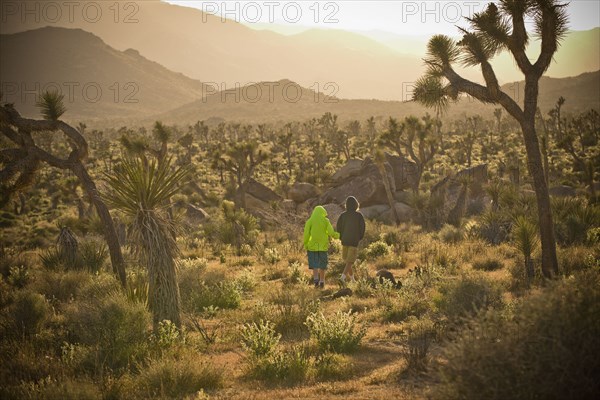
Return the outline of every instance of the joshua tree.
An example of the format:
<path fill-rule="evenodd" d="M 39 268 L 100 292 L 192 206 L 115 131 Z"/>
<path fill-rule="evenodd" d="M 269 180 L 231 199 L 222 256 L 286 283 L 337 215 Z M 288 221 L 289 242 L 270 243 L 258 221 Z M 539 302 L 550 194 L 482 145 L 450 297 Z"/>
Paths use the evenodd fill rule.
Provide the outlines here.
<path fill-rule="evenodd" d="M 105 238 L 108 246 L 114 273 L 118 276 L 123 286 L 127 285 L 124 265 L 124 261 L 113 221 L 108 209 L 98 193 L 96 186 L 86 169 L 84 162 L 88 154 L 88 144 L 78 130 L 59 119 L 66 110 L 63 104 L 63 96 L 55 92 L 47 92 L 42 95 L 38 104 L 41 109 L 44 120 L 24 119 L 9 103 L 0 107 L 0 132 L 17 147 L 1 149 L 0 154 L 0 163 L 4 165 L 0 173 L 0 182 L 2 195 L 0 199 L 0 204 L 9 200 L 10 195 L 25 188 L 32 182 L 41 163 L 45 162 L 53 167 L 71 171 L 78 179 L 91 202 L 94 206 L 102 223 Z M 69 156 L 63 159 L 42 148 L 36 144 L 36 133 L 48 132 L 63 133 L 71 149 Z"/>
<path fill-rule="evenodd" d="M 457 99 L 459 93 L 465 93 L 485 103 L 500 104 L 520 125 L 524 140 L 528 162 L 528 168 L 535 189 L 542 249 L 542 269 L 545 277 L 553 277 L 558 271 L 555 237 L 547 183 L 545 179 L 535 121 L 538 99 L 539 80 L 548 68 L 561 40 L 567 31 L 568 18 L 565 5 L 555 0 L 499 0 L 499 7 L 491 2 L 485 11 L 478 13 L 467 19 L 471 26 L 471 30 L 461 29 L 464 37 L 458 43 L 444 35 L 436 35 L 429 40 L 426 61 L 428 72 L 415 84 L 414 99 L 428 106 L 447 106 L 450 99 Z M 524 108 L 501 90 L 490 61 L 495 55 L 504 50 L 510 51 L 518 67 L 525 77 Z M 530 38 L 525 25 L 526 18 L 533 19 L 535 32 L 541 39 L 541 51 L 536 61 L 532 64 L 525 51 Z M 481 85 L 463 78 L 455 70 L 453 64 L 459 61 L 466 66 L 480 66 L 486 85 Z M 447 86 L 442 82 L 442 78 L 448 81 Z"/>
<path fill-rule="evenodd" d="M 390 117 L 387 124 L 387 129 L 381 134 L 380 139 L 380 144 L 396 152 L 399 156 L 403 156 L 402 147 L 403 149 L 403 141 L 402 136 L 404 132 L 405 126 L 404 124 L 399 124 L 397 119 Z"/>
<path fill-rule="evenodd" d="M 557 144 L 561 148 L 571 157 L 573 164 L 576 170 L 580 171 L 582 177 L 582 181 L 589 186 L 590 194 L 592 201 L 596 201 L 596 194 L 594 186 L 594 178 L 600 162 L 600 116 L 596 110 L 591 110 L 578 116 L 566 120 L 564 125 L 563 131 Z"/>
<path fill-rule="evenodd" d="M 187 133 L 181 137 L 178 141 L 179 144 L 186 149 L 185 162 L 187 163 L 191 163 L 192 161 L 192 151 L 194 139 L 193 135 L 191 133 Z"/>
<path fill-rule="evenodd" d="M 153 159 L 147 166 L 140 158 L 124 159 L 120 166 L 111 174 L 104 175 L 112 190 L 104 197 L 108 204 L 122 212 L 131 219 L 129 238 L 135 253 L 148 271 L 149 281 L 149 303 L 153 316 L 154 330 L 162 320 L 169 320 L 177 326 L 181 327 L 179 290 L 176 276 L 175 259 L 178 253 L 173 224 L 166 214 L 168 199 L 177 192 L 189 173 L 188 167 L 171 170 L 171 159 L 164 159 L 162 163 Z"/>
<path fill-rule="evenodd" d="M 434 124 L 428 114 L 421 120 L 412 116 L 407 117 L 403 123 L 406 134 L 403 143 L 406 152 L 412 161 L 414 161 L 417 167 L 417 175 L 414 190 L 418 194 L 420 181 L 425 168 L 431 163 L 439 148 L 439 142 L 435 136 L 433 130 Z"/>
<path fill-rule="evenodd" d="M 388 178 L 388 175 L 386 167 L 386 158 L 385 154 L 381 149 L 377 149 L 373 155 L 374 162 L 378 169 L 382 179 L 386 193 L 387 200 L 395 223 L 397 225 L 401 222 L 397 212 L 395 205 L 395 201 L 393 193 L 392 194 L 391 184 Z"/>
<path fill-rule="evenodd" d="M 248 180 L 252 178 L 256 168 L 268 158 L 268 155 L 258 148 L 258 143 L 254 141 L 247 141 L 238 143 L 232 142 L 224 149 L 215 152 L 213 160 L 213 168 L 220 168 L 230 172 L 234 175 L 240 196 L 240 206 L 246 209 L 246 204 L 245 187 Z"/>

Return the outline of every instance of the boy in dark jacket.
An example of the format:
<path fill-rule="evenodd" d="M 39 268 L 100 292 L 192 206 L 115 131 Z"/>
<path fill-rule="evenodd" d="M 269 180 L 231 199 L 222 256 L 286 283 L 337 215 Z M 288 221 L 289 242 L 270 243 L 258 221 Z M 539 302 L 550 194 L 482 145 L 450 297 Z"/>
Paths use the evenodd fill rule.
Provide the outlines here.
<path fill-rule="evenodd" d="M 341 214 L 336 225 L 337 230 L 340 234 L 340 238 L 343 246 L 342 251 L 342 257 L 345 263 L 345 268 L 340 280 L 345 281 L 347 278 L 354 282 L 354 279 L 352 267 L 357 258 L 358 248 L 359 241 L 364 237 L 365 229 L 365 223 L 363 215 L 358 211 L 359 207 L 359 203 L 355 197 L 349 196 L 346 200 L 345 206 L 346 211 Z"/>

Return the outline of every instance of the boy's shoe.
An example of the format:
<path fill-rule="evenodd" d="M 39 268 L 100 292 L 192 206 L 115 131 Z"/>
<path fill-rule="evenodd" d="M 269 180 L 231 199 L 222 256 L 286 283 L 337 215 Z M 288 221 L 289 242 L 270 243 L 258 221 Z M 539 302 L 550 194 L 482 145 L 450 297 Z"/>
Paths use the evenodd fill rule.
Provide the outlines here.
<path fill-rule="evenodd" d="M 315 288 L 319 288 L 319 281 L 317 278 L 315 281 L 314 279 L 314 284 Z"/>
<path fill-rule="evenodd" d="M 324 288 L 324 281 L 320 281 L 318 285 L 319 288 L 322 289 Z"/>

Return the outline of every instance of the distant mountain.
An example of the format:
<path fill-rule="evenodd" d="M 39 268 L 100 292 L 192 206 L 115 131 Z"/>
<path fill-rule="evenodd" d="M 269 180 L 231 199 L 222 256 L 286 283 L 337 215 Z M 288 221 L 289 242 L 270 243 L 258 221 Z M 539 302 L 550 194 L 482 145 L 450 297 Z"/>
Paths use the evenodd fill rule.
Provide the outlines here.
<path fill-rule="evenodd" d="M 23 115 L 36 116 L 40 114 L 36 107 L 36 93 L 43 89 L 58 90 L 65 95 L 64 101 L 68 110 L 67 119 L 139 118 L 172 109 L 202 97 L 204 85 L 200 82 L 169 70 L 157 63 L 144 58 L 135 50 L 118 51 L 104 43 L 99 37 L 79 29 L 48 27 L 25 32 L 0 36 L 0 78 L 4 101 L 13 103 Z"/>
<path fill-rule="evenodd" d="M 290 35 L 284 35 L 267 30 L 256 30 L 234 21 L 203 13 L 197 9 L 155 1 L 131 2 L 109 2 L 93 2 L 89 10 L 102 9 L 102 18 L 88 22 L 81 15 L 86 6 L 85 1 L 79 1 L 72 22 L 67 7 L 63 7 L 62 18 L 55 22 L 43 17 L 37 23 L 33 17 L 22 19 L 19 14 L 7 15 L 0 27 L 1 33 L 12 33 L 47 25 L 80 28 L 93 33 L 117 50 L 136 49 L 145 57 L 168 68 L 204 82 L 216 82 L 220 88 L 232 89 L 237 84 L 243 86 L 256 82 L 290 79 L 305 87 L 321 87 L 328 82 L 334 82 L 338 89 L 336 95 L 345 98 L 392 100 L 403 100 L 403 85 L 415 81 L 424 71 L 422 60 L 428 37 L 403 36 L 375 31 L 365 32 L 361 35 L 341 30 L 329 29 L 313 29 Z M 563 42 L 547 75 L 555 77 L 573 76 L 600 69 L 600 28 L 584 32 L 571 32 Z M 505 53 L 492 61 L 500 81 L 504 83 L 522 79 L 511 57 Z M 481 72 L 474 67 L 463 71 L 466 78 L 481 80 Z M 533 58 L 537 42 L 532 40 Z"/>
<path fill-rule="evenodd" d="M 414 102 L 349 99 L 343 99 L 325 95 L 303 87 L 289 80 L 282 80 L 274 82 L 265 82 L 209 95 L 205 98 L 164 113 L 155 117 L 165 122 L 177 124 L 192 124 L 199 120 L 215 119 L 250 123 L 300 121 L 320 116 L 328 111 L 338 115 L 341 122 L 354 119 L 363 120 L 371 116 L 385 118 L 391 116 L 401 118 L 412 114 L 419 116 L 431 111 Z M 600 111 L 600 70 L 570 78 L 553 78 L 543 77 L 540 82 L 539 106 L 544 113 L 549 112 L 561 95 L 568 100 L 564 107 L 564 112 L 574 112 L 593 108 Z M 494 109 L 499 105 L 485 105 L 474 99 L 466 97 L 452 104 L 445 118 L 453 119 L 458 116 L 480 114 L 487 118 L 492 118 Z M 524 81 L 504 85 L 502 89 L 522 105 L 523 101 Z M 140 121 L 144 124 L 150 124 L 153 120 Z"/>

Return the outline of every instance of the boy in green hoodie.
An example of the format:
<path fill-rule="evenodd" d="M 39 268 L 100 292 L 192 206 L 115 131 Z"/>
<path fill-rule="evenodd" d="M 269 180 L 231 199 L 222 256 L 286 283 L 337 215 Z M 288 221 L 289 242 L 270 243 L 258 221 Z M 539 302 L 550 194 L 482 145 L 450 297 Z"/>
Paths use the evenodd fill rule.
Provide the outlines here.
<path fill-rule="evenodd" d="M 323 206 L 316 206 L 313 211 L 311 216 L 305 224 L 304 231 L 304 247 L 307 251 L 309 268 L 313 270 L 313 276 L 315 287 L 324 288 L 325 271 L 328 263 L 327 253 L 330 236 L 337 239 L 340 237 L 339 233 L 334 231 L 332 225 L 327 217 L 327 212 Z"/>

